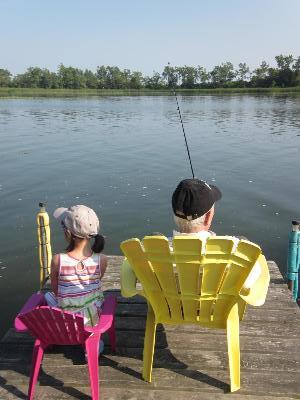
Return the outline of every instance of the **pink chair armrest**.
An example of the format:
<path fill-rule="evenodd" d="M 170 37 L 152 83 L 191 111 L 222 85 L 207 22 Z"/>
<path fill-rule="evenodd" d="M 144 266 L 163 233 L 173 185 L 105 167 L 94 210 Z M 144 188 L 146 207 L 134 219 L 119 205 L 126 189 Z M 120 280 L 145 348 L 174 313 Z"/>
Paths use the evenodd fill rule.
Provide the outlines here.
<path fill-rule="evenodd" d="M 17 332 L 27 332 L 28 330 L 27 328 L 19 318 L 19 315 L 22 314 L 26 313 L 30 311 L 39 306 L 44 305 L 46 304 L 44 296 L 42 293 L 33 293 L 35 294 L 31 295 L 20 311 L 17 315 L 14 321 L 14 327 Z"/>
<path fill-rule="evenodd" d="M 95 332 L 103 333 L 108 330 L 109 330 L 112 325 L 114 318 L 115 311 L 117 303 L 116 297 L 112 295 L 106 297 L 103 306 L 101 314 L 97 326 L 93 327 L 85 327 L 85 330 L 89 332 Z"/>

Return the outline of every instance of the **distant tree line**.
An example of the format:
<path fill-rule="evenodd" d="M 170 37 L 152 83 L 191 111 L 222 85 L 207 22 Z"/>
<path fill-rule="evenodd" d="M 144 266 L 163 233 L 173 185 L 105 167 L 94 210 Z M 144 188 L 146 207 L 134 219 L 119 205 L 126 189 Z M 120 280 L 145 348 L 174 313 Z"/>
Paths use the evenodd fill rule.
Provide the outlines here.
<path fill-rule="evenodd" d="M 246 87 L 290 87 L 300 85 L 300 55 L 297 59 L 290 55 L 279 55 L 275 57 L 276 67 L 269 66 L 267 62 L 263 61 L 260 66 L 251 72 L 246 63 L 240 63 L 236 70 L 231 62 L 225 62 L 215 66 L 210 72 L 201 66 L 187 66 L 173 67 L 169 65 L 165 66 L 162 73 L 154 72 L 152 76 L 143 76 L 141 72 L 126 69 L 122 70 L 116 66 L 98 66 L 96 72 L 86 69 L 84 70 L 60 64 L 56 72 L 52 72 L 45 68 L 29 67 L 25 73 L 14 76 L 6 69 L 0 69 L 0 87 L 37 88 L 44 88 L 55 89 L 59 88 L 70 89 L 140 89 L 144 88 L 157 89 L 172 87 L 191 89 L 196 88 L 223 88 Z"/>

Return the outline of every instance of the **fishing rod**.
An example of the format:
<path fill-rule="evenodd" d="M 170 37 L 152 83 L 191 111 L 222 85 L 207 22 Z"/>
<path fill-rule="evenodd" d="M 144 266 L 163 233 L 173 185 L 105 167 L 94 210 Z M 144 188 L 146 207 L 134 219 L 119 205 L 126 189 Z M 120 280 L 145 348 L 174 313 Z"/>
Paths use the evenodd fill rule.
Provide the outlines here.
<path fill-rule="evenodd" d="M 173 79 L 172 82 L 172 87 L 174 96 L 176 100 L 177 108 L 178 111 L 181 124 L 184 137 L 189 160 L 191 170 L 193 179 L 195 178 L 190 153 L 186 135 L 183 122 L 180 108 L 177 96 L 175 89 L 175 85 Z M 169 68 L 170 67 L 170 63 L 168 63 Z"/>

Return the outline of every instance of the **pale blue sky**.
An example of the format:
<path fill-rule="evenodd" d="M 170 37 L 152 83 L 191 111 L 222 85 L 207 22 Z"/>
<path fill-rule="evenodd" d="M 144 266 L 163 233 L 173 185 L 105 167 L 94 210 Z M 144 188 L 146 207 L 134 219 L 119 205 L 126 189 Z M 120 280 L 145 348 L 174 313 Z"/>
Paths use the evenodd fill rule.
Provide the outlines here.
<path fill-rule="evenodd" d="M 253 70 L 263 59 L 273 65 L 275 55 L 286 54 L 300 55 L 300 0 L 160 0 L 112 0 L 108 1 L 84 0 L 0 0 L 0 68 L 6 68 L 14 74 L 24 72 L 27 67 L 32 66 L 46 67 L 54 72 L 60 63 L 95 70 L 98 65 L 113 65 L 150 74 L 154 71 L 161 72 L 168 61 L 173 65 L 202 65 L 208 69 L 225 61 L 230 61 L 236 66 L 241 62 L 246 62 Z"/>

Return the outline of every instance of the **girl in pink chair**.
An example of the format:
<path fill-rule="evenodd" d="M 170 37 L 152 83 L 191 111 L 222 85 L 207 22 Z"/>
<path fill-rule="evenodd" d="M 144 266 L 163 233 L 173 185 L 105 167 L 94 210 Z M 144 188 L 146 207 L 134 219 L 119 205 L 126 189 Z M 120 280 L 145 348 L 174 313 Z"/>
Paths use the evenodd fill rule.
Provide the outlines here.
<path fill-rule="evenodd" d="M 101 288 L 101 280 L 107 268 L 107 257 L 101 253 L 104 247 L 104 240 L 103 236 L 99 234 L 100 223 L 96 214 L 92 209 L 82 205 L 76 205 L 69 208 L 59 208 L 54 211 L 54 217 L 59 220 L 62 226 L 68 245 L 65 253 L 55 254 L 52 259 L 51 268 L 51 284 L 53 293 L 49 292 L 45 296 L 49 306 L 58 307 L 65 311 L 69 311 L 83 316 L 85 325 L 92 326 L 96 326 L 98 322 L 104 297 Z M 103 348 L 103 341 L 100 345 L 100 352 Z M 94 238 L 94 242 L 91 246 L 90 240 Z"/>

